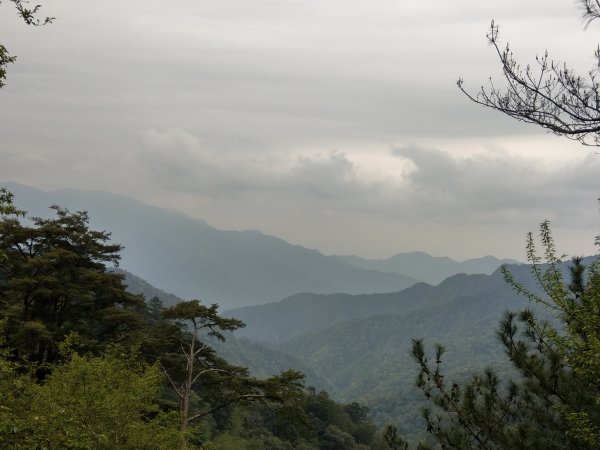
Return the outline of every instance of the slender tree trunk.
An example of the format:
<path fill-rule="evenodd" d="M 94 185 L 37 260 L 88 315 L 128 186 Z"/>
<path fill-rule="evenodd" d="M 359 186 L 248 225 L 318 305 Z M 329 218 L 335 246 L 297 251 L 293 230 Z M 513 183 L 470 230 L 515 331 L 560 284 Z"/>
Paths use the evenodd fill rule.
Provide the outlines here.
<path fill-rule="evenodd" d="M 187 441 L 186 434 L 189 423 L 189 412 L 193 381 L 195 345 L 196 333 L 194 332 L 189 348 L 189 354 L 186 354 L 187 363 L 186 366 L 186 379 L 184 383 L 182 391 L 181 406 L 182 420 L 181 424 L 182 442 L 182 449 L 186 448 Z"/>

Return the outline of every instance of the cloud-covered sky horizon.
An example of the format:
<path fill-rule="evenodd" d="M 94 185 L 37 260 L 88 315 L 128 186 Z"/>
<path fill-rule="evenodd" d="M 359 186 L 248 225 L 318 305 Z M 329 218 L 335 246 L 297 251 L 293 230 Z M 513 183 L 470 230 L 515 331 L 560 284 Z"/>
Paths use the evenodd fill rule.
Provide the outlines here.
<path fill-rule="evenodd" d="M 454 85 L 460 75 L 470 91 L 501 75 L 497 58 L 484 37 L 491 19 L 500 24 L 503 43 L 509 41 L 519 60 L 526 64 L 548 48 L 552 57 L 583 73 L 593 67 L 599 25 L 585 31 L 576 2 L 480 2 L 473 0 L 450 2 L 327 0 L 183 0 L 174 4 L 155 0 L 74 4 L 63 0 L 48 0 L 41 11 L 58 18 L 53 25 L 32 29 L 19 22 L 10 4 L 0 4 L 0 40 L 19 60 L 9 68 L 7 86 L 0 91 L 0 180 L 14 181 L 49 189 L 65 187 L 106 190 L 139 198 L 148 203 L 176 208 L 222 229 L 256 229 L 326 253 L 384 257 L 403 251 L 421 250 L 462 259 L 486 254 L 522 259 L 524 235 L 547 217 L 554 223 L 560 250 L 573 254 L 594 252 L 593 239 L 598 229 L 598 179 L 600 156 L 595 151 L 471 104 Z"/>

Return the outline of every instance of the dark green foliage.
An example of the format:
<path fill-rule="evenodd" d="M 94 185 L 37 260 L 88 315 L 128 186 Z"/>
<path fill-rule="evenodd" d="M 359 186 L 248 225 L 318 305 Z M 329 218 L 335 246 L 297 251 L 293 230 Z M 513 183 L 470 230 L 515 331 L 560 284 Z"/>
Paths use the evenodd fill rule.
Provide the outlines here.
<path fill-rule="evenodd" d="M 14 195 L 5 188 L 0 188 L 0 216 L 10 215 L 17 216 L 22 215 L 22 212 L 15 207 L 13 203 Z"/>
<path fill-rule="evenodd" d="M 322 391 L 318 393 L 310 387 L 295 404 L 254 404 L 238 410 L 230 415 L 230 421 L 219 436 L 212 441 L 220 448 L 245 449 L 243 448 L 303 449 L 307 450 L 322 449 L 356 450 L 363 449 L 387 449 L 382 439 L 376 432 L 376 426 L 366 417 L 367 409 L 356 403 L 343 405 L 332 400 L 326 392 Z"/>
<path fill-rule="evenodd" d="M 532 272 L 544 294 L 533 292 L 515 280 L 514 276 L 505 269 L 505 278 L 514 289 L 535 303 L 540 303 L 554 311 L 557 321 L 539 320 L 531 310 L 526 309 L 518 313 L 506 312 L 501 322 L 497 334 L 518 377 L 515 381 L 502 382 L 492 369 L 473 375 L 466 384 L 447 381 L 442 369 L 443 346 L 437 345 L 434 357 L 431 361 L 427 357 L 422 340 L 413 340 L 412 354 L 420 368 L 417 384 L 432 404 L 423 411 L 428 430 L 444 448 L 467 449 L 594 449 L 600 444 L 600 376 L 600 275 L 594 262 L 587 271 L 580 258 L 574 258 L 570 267 L 571 282 L 566 285 L 547 222 L 543 222 L 540 229 L 546 265 L 541 267 L 531 233 L 528 239 L 528 258 L 532 265 Z"/>
<path fill-rule="evenodd" d="M 213 336 L 220 340 L 224 340 L 223 332 L 228 331 L 232 331 L 244 326 L 243 322 L 237 319 L 233 319 L 221 317 L 218 313 L 218 304 L 213 304 L 209 307 L 203 305 L 197 300 L 186 301 L 181 302 L 168 308 L 163 311 L 163 317 L 167 319 L 172 319 L 181 322 L 181 326 L 188 326 L 191 321 L 193 337 L 198 338 L 200 332 L 205 331 L 206 336 Z"/>
<path fill-rule="evenodd" d="M 424 410 L 424 417 L 427 423 L 427 429 L 440 443 L 448 448 L 461 449 L 518 449 L 541 448 L 548 449 L 571 448 L 581 448 L 574 442 L 566 440 L 564 427 L 559 426 L 557 413 L 552 411 L 550 403 L 544 401 L 512 382 L 502 387 L 497 376 L 489 369 L 480 374 L 474 375 L 470 381 L 464 385 L 447 382 L 441 370 L 441 353 L 437 354 L 435 364 L 430 366 L 421 341 L 415 341 L 412 352 L 419 363 L 421 370 L 417 384 L 433 404 Z"/>
<path fill-rule="evenodd" d="M 286 449 L 307 448 L 328 448 L 355 449 L 364 448 L 375 440 L 376 428 L 367 417 L 368 410 L 357 403 L 341 405 L 332 400 L 325 392 L 302 394 L 302 375 L 295 371 L 289 371 L 264 379 L 257 379 L 249 376 L 247 369 L 230 365 L 220 358 L 209 344 L 211 336 L 217 339 L 226 338 L 222 331 L 235 329 L 241 325 L 241 321 L 220 317 L 215 304 L 208 308 L 197 301 L 187 301 L 162 311 L 162 316 L 189 325 L 171 338 L 185 349 L 185 358 L 168 359 L 170 355 L 165 353 L 161 359 L 170 369 L 165 368 L 182 409 L 183 417 L 189 421 L 182 428 L 187 428 L 192 422 L 211 418 L 215 424 L 212 441 L 219 448 L 228 449 L 261 448 Z M 194 352 L 197 356 L 193 363 L 189 363 Z"/>
<path fill-rule="evenodd" d="M 408 443 L 398 435 L 398 429 L 392 424 L 390 424 L 385 427 L 383 434 L 386 443 L 390 449 L 395 450 L 406 450 L 408 447 Z"/>
<path fill-rule="evenodd" d="M 320 442 L 320 448 L 356 448 L 360 446 L 369 444 L 375 439 L 376 428 L 367 417 L 368 409 L 355 402 L 347 405 L 341 405 L 332 400 L 326 392 L 322 391 L 317 394 L 308 394 L 305 399 L 305 404 L 304 408 L 313 425 L 315 431 Z"/>
<path fill-rule="evenodd" d="M 136 346 L 127 351 L 110 343 L 133 342 L 139 339 L 143 323 L 142 309 L 143 299 L 126 292 L 121 276 L 106 271 L 105 263 L 116 264 L 121 246 L 108 244 L 109 234 L 88 229 L 88 215 L 80 212 L 73 214 L 55 206 L 56 218 L 23 220 L 24 214 L 12 204 L 12 194 L 0 189 L 0 331 L 0 423 L 0 448 L 164 448 L 179 440 L 179 431 L 172 427 L 172 417 L 159 412 L 155 398 L 162 381 L 159 370 L 140 361 Z M 78 355 L 75 350 L 97 354 Z"/>
<path fill-rule="evenodd" d="M 77 332 L 81 336 L 84 347 L 92 350 L 101 348 L 106 342 L 124 339 L 141 326 L 141 318 L 136 309 L 142 304 L 143 299 L 128 293 L 122 283 L 122 276 L 107 271 L 104 264 L 117 264 L 119 257 L 120 245 L 108 243 L 110 234 L 89 229 L 87 213 L 81 212 L 73 213 L 58 207 L 53 207 L 57 217 L 50 219 L 33 218 L 29 224 L 15 216 L 8 216 L 0 219 L 0 252 L 4 255 L 0 271 L 0 317 L 3 325 L 2 329 L 7 345 L 14 350 L 17 358 L 45 364 L 53 362 L 56 358 L 59 342 L 71 332 Z"/>

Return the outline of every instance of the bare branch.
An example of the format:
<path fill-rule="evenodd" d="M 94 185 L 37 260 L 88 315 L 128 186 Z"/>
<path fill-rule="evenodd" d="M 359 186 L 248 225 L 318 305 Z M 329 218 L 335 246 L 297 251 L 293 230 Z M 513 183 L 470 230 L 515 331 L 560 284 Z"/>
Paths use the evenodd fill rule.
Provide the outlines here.
<path fill-rule="evenodd" d="M 596 79 L 595 73 L 591 71 L 584 77 L 577 75 L 565 65 L 549 60 L 548 51 L 536 58 L 537 70 L 528 65 L 523 69 L 516 60 L 508 45 L 503 50 L 499 46 L 499 28 L 492 20 L 487 37 L 490 43 L 494 48 L 502 65 L 504 79 L 506 86 L 505 90 L 497 89 L 491 79 L 488 88 L 482 87 L 474 96 L 464 88 L 464 81 L 461 77 L 457 82 L 459 89 L 473 102 L 501 112 L 522 122 L 538 125 L 554 134 L 576 140 L 585 145 L 600 146 L 600 84 Z M 582 0 L 585 6 L 585 13 L 588 20 L 598 18 L 600 11 L 597 0 Z M 600 64 L 600 47 L 595 53 Z"/>
<path fill-rule="evenodd" d="M 159 360 L 159 364 L 163 373 L 165 374 L 171 386 L 180 399 L 184 398 L 183 397 L 183 394 L 181 389 L 176 385 L 170 376 L 168 372 L 162 363 Z"/>

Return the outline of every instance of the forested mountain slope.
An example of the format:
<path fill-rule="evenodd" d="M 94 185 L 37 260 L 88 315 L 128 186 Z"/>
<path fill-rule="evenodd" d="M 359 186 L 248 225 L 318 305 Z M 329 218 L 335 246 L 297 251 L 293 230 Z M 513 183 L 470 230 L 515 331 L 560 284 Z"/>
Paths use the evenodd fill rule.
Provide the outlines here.
<path fill-rule="evenodd" d="M 496 290 L 504 291 L 509 290 L 504 281 L 499 269 L 492 275 L 468 275 L 462 274 L 449 277 L 437 286 L 419 283 L 401 291 L 391 293 L 362 295 L 338 294 L 326 295 L 305 293 L 292 296 L 279 302 L 230 310 L 226 314 L 244 321 L 248 326 L 239 331 L 240 335 L 264 342 L 279 343 L 306 333 L 312 333 L 342 322 L 376 315 L 391 314 L 401 314 L 431 306 L 437 306 L 467 296 L 493 295 Z M 519 272 L 523 272 L 519 266 L 511 266 Z"/>
<path fill-rule="evenodd" d="M 370 407 L 374 417 L 382 421 L 387 417 L 408 414 L 406 402 L 419 402 L 422 394 L 413 387 L 416 367 L 409 355 L 412 338 L 425 338 L 428 343 L 441 342 L 449 349 L 445 373 L 461 377 L 488 364 L 494 365 L 503 360 L 502 349 L 495 337 L 495 329 L 505 310 L 522 308 L 524 301 L 511 292 L 496 291 L 489 296 L 484 294 L 456 298 L 448 302 L 405 313 L 378 315 L 337 324 L 313 334 L 302 335 L 281 344 L 279 348 L 293 355 L 308 366 L 316 367 L 329 383 L 334 386 L 339 398 L 352 398 L 363 402 Z"/>
<path fill-rule="evenodd" d="M 419 409 L 424 403 L 423 393 L 413 386 L 418 367 L 409 355 L 412 338 L 424 338 L 431 348 L 435 342 L 442 343 L 448 350 L 443 369 L 450 379 L 460 381 L 475 371 L 490 365 L 505 373 L 508 366 L 496 335 L 498 323 L 506 311 L 514 311 L 529 307 L 548 318 L 548 312 L 538 306 L 529 304 L 505 283 L 502 273 L 498 270 L 491 275 L 459 275 L 448 278 L 437 286 L 418 284 L 400 292 L 376 295 L 302 295 L 292 297 L 278 303 L 230 311 L 226 314 L 242 318 L 248 323 L 244 333 L 294 356 L 306 366 L 317 368 L 340 400 L 359 401 L 369 406 L 373 418 L 381 425 L 393 419 L 403 434 L 413 436 L 414 431 L 422 428 Z M 528 266 L 516 265 L 509 268 L 516 278 L 530 289 L 536 288 Z"/>
<path fill-rule="evenodd" d="M 360 401 L 369 407 L 373 418 L 381 425 L 391 418 L 401 419 L 401 431 L 408 435 L 420 428 L 418 409 L 422 404 L 421 394 L 413 385 L 416 367 L 409 356 L 410 338 L 424 337 L 431 342 L 443 342 L 449 349 L 447 373 L 461 378 L 475 369 L 502 361 L 502 351 L 495 339 L 495 326 L 506 309 L 517 309 L 525 303 L 509 289 L 499 272 L 492 275 L 456 275 L 435 286 L 420 283 L 402 291 L 388 294 L 360 295 L 335 294 L 329 295 L 301 294 L 288 298 L 281 302 L 229 311 L 226 315 L 248 320 L 248 326 L 228 335 L 224 343 L 212 342 L 217 350 L 227 361 L 249 367 L 254 376 L 265 377 L 291 367 L 303 371 L 307 377 L 307 384 L 330 392 L 335 398 L 345 401 Z M 181 300 L 152 286 L 134 275 L 125 272 L 125 282 L 132 292 L 158 296 L 168 302 Z M 516 266 L 514 272 L 523 279 L 528 279 L 527 268 Z M 260 339 L 262 343 L 245 338 L 244 334 Z"/>
<path fill-rule="evenodd" d="M 424 400 L 421 392 L 413 386 L 417 368 L 409 355 L 411 338 L 424 338 L 431 346 L 438 341 L 448 348 L 443 370 L 450 379 L 460 381 L 473 372 L 490 365 L 505 373 L 507 366 L 502 348 L 495 335 L 498 323 L 505 311 L 532 307 L 506 284 L 499 269 L 491 275 L 454 275 L 436 286 L 420 283 L 394 293 L 357 295 L 339 294 L 297 294 L 279 302 L 230 310 L 225 315 L 243 319 L 247 324 L 246 328 L 236 331 L 218 351 L 229 360 L 250 367 L 256 375 L 266 376 L 289 366 L 307 372 L 308 384 L 326 389 L 337 399 L 344 401 L 359 401 L 368 406 L 372 417 L 381 425 L 392 419 L 404 435 L 415 437 L 415 431 L 423 428 L 419 412 Z M 535 285 L 528 265 L 514 265 L 509 267 L 516 279 L 533 289 Z M 261 344 L 238 336 L 261 340 Z"/>

